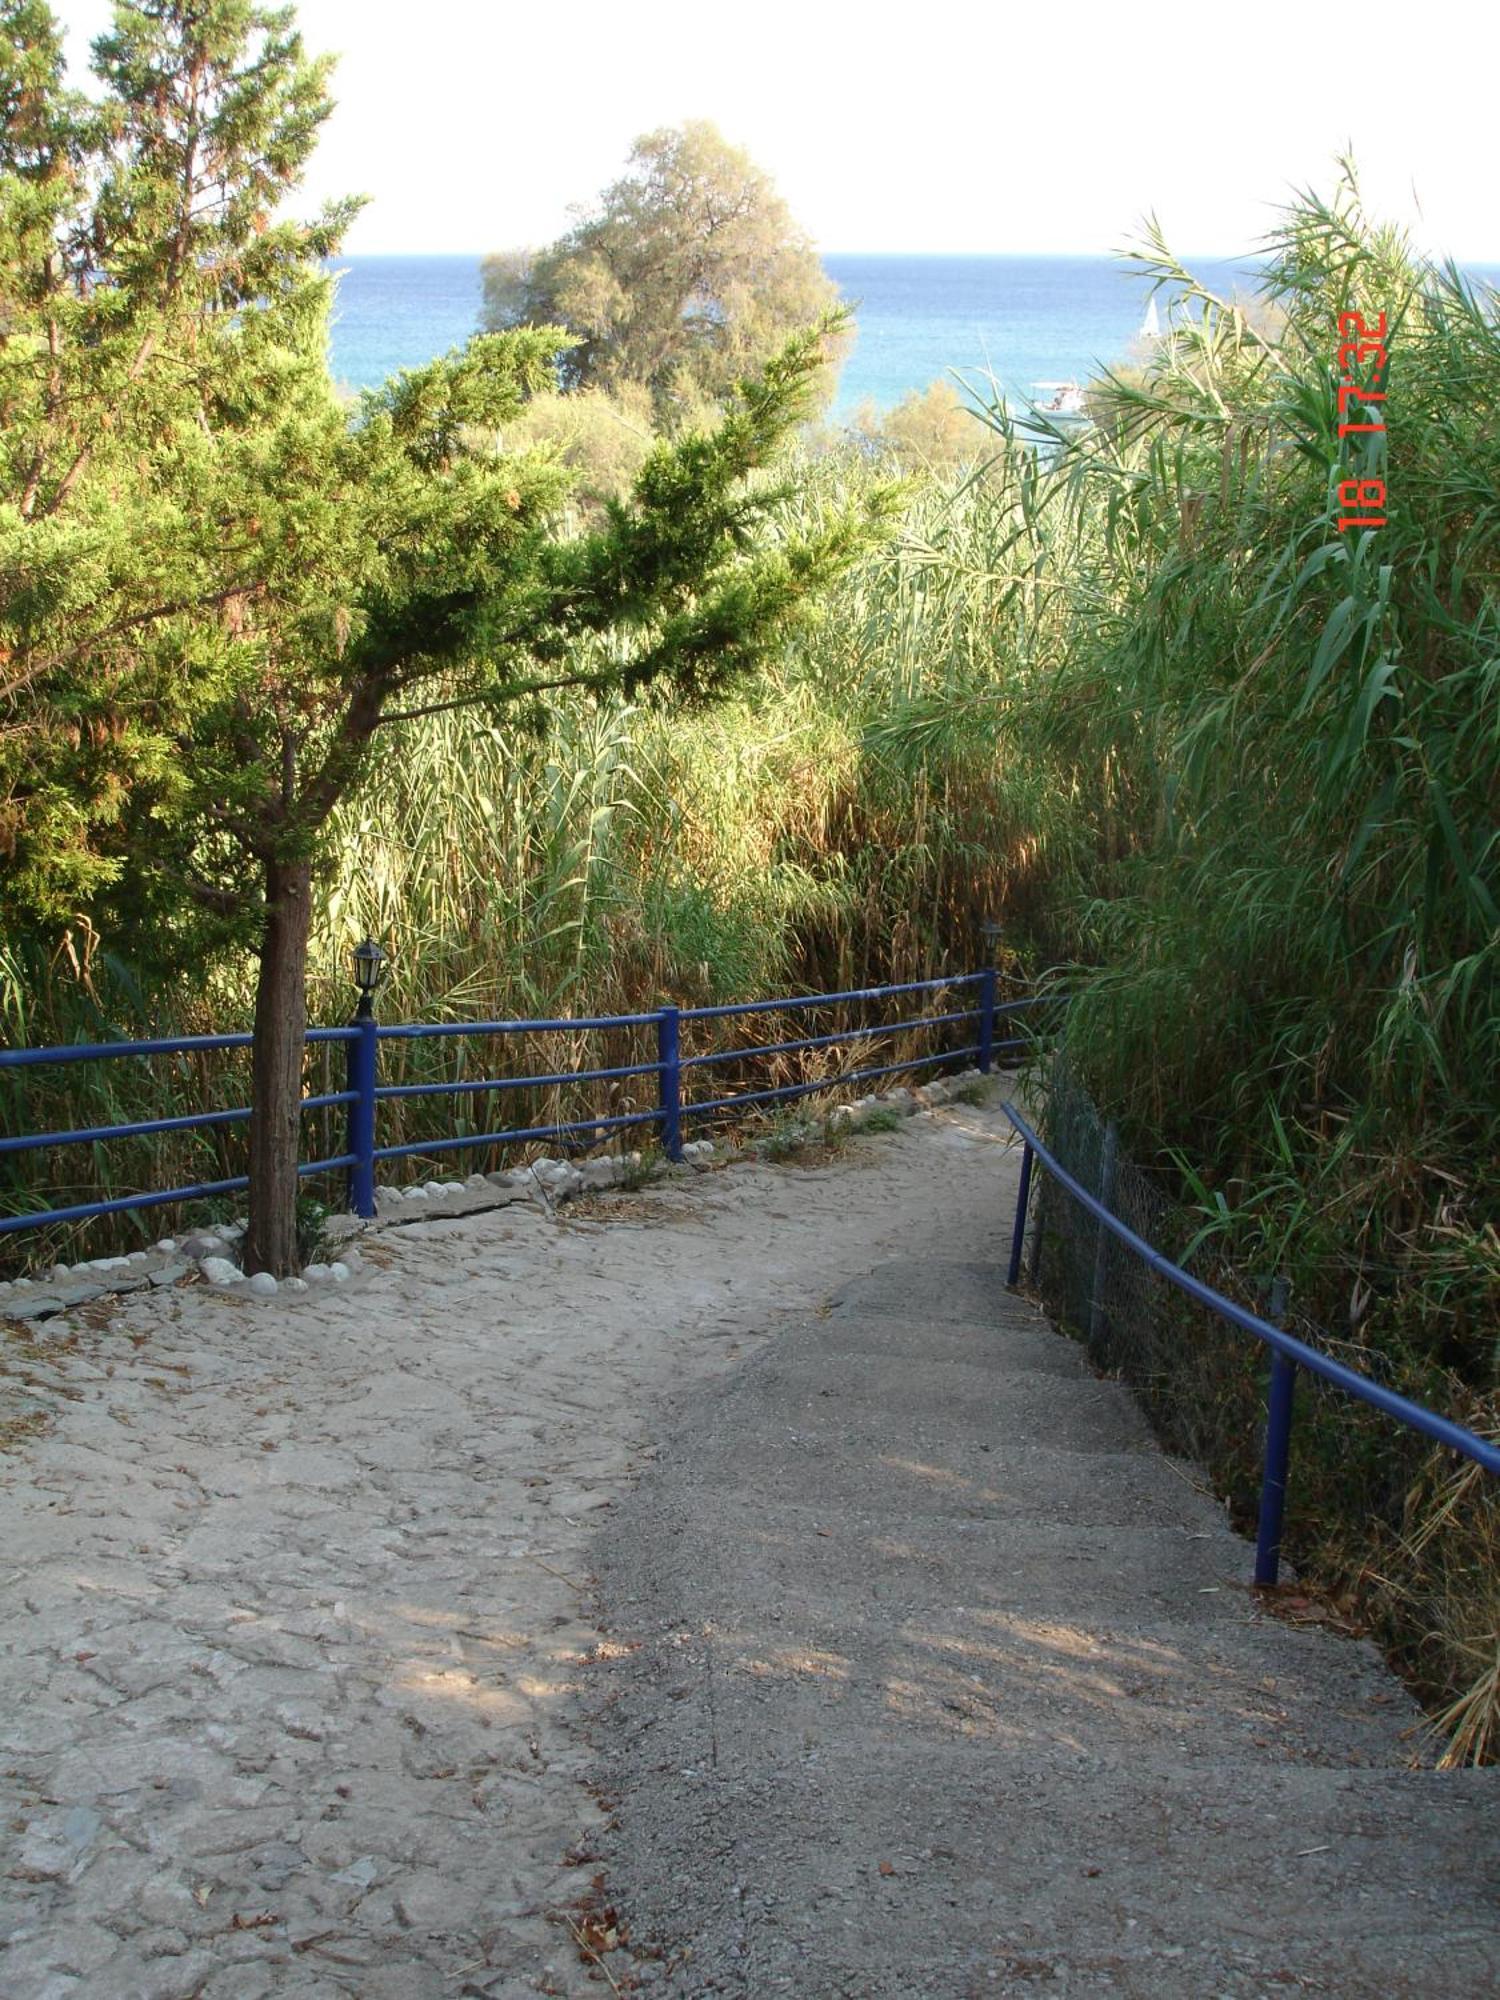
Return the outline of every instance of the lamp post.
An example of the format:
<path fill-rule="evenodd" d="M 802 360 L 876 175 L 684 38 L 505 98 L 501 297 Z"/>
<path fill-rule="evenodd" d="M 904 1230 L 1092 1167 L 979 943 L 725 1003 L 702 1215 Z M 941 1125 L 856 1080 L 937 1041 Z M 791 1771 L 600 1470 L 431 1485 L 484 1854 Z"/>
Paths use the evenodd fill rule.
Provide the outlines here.
<path fill-rule="evenodd" d="M 371 1016 L 373 1012 L 373 998 L 383 981 L 388 961 L 386 952 L 368 935 L 353 951 L 355 984 L 360 997 L 356 1016 L 357 1021 Z"/>
<path fill-rule="evenodd" d="M 359 997 L 353 1028 L 357 1031 L 348 1043 L 347 1087 L 351 1095 L 348 1120 L 348 1151 L 350 1158 L 348 1189 L 349 1208 L 356 1214 L 367 1219 L 376 1215 L 375 1182 L 376 1088 L 379 1035 L 372 1005 L 387 968 L 387 953 L 368 936 L 353 951 L 354 978 Z"/>
<path fill-rule="evenodd" d="M 1001 928 L 999 921 L 991 916 L 981 921 L 980 930 L 983 943 L 980 983 L 979 1070 L 987 1075 L 992 1070 L 997 991 L 996 959 Z"/>

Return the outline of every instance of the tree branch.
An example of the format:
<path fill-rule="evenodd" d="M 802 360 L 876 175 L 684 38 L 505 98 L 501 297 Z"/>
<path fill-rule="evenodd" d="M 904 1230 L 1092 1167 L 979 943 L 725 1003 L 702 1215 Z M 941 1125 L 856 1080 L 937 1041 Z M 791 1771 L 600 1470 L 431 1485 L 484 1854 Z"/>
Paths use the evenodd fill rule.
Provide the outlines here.
<path fill-rule="evenodd" d="M 510 683 L 493 688 L 479 689 L 462 696 L 416 708 L 390 712 L 379 717 L 376 727 L 413 720 L 477 705 L 513 700 L 532 694 L 574 687 L 601 687 L 618 679 L 618 674 L 610 668 L 552 678 Z"/>

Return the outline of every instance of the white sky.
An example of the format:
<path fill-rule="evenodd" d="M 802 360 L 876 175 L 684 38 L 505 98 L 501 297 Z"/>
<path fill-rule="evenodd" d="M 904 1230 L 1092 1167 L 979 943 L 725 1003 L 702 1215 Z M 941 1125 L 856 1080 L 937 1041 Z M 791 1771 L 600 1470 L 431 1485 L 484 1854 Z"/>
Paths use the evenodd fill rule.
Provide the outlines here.
<path fill-rule="evenodd" d="M 354 252 L 475 251 L 548 241 L 620 168 L 633 137 L 655 127 L 707 116 L 773 174 L 796 216 L 824 251 L 1109 252 L 1154 208 L 1179 252 L 1237 254 L 1255 246 L 1291 187 L 1330 186 L 1333 158 L 1352 139 L 1370 209 L 1414 228 L 1422 247 L 1473 262 L 1500 262 L 1493 151 L 1500 23 L 1494 0 L 1362 0 L 1358 7 L 1153 0 L 1127 7 L 1080 0 L 1069 6 L 799 0 L 571 0 L 562 6 L 486 0 L 302 0 L 297 13 L 310 49 L 340 51 L 332 116 L 300 206 L 346 191 L 374 196 L 345 246 Z M 109 15 L 108 0 L 54 0 L 78 62 Z"/>

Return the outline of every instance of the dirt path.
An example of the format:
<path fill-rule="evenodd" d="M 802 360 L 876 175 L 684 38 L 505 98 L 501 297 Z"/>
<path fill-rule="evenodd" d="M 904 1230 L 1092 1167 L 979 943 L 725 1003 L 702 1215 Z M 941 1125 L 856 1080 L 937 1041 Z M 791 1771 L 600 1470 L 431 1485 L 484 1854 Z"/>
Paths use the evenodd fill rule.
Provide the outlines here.
<path fill-rule="evenodd" d="M 669 1426 L 670 1399 L 722 1376 L 762 1346 L 782 1319 L 962 1213 L 977 1238 L 999 1221 L 1002 1148 L 994 1115 L 965 1111 L 920 1117 L 898 1134 L 860 1139 L 818 1171 L 745 1165 L 555 1218 L 526 1207 L 381 1231 L 354 1283 L 260 1304 L 189 1284 L 3 1334 L 4 1387 L 49 1426 L 0 1455 L 0 1774 L 9 1829 L 0 1901 L 0 1988 L 10 2000 L 259 2000 L 260 1995 L 357 1995 L 365 2000 L 592 1991 L 558 1913 L 586 1890 L 593 1868 L 574 1859 L 598 1828 L 576 1708 L 598 1638 L 588 1586 L 593 1539 Z"/>

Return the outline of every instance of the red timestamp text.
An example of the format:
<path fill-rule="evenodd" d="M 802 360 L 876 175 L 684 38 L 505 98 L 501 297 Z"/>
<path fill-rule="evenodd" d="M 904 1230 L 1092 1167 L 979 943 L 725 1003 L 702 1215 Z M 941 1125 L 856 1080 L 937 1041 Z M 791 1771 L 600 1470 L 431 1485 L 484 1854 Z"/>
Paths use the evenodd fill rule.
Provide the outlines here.
<path fill-rule="evenodd" d="M 1346 374 L 1337 391 L 1338 437 L 1340 442 L 1353 435 L 1386 434 L 1383 407 L 1388 391 L 1382 386 L 1388 366 L 1386 313 L 1380 312 L 1376 325 L 1367 326 L 1362 315 L 1348 310 L 1338 315 L 1338 330 L 1343 339 L 1337 350 L 1338 367 Z M 1379 511 L 1387 505 L 1387 486 L 1383 477 L 1351 477 L 1339 482 L 1338 497 L 1342 513 L 1338 523 L 1339 531 L 1387 526 L 1387 516 Z M 1358 405 L 1366 419 L 1379 415 L 1379 421 L 1355 421 L 1349 414 L 1351 405 Z"/>

